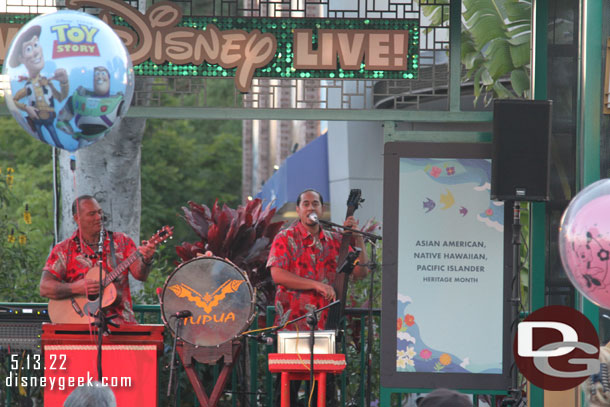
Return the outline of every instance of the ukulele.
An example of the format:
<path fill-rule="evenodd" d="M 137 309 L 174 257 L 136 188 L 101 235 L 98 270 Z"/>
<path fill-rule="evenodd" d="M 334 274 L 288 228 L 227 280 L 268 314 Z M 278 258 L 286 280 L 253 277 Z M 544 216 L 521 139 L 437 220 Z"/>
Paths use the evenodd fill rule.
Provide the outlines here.
<path fill-rule="evenodd" d="M 87 296 L 85 295 L 79 295 L 59 300 L 50 300 L 48 306 L 48 311 L 51 322 L 56 323 L 89 323 L 91 318 L 96 314 L 99 308 L 99 294 Z M 106 273 L 106 270 L 102 270 L 102 284 L 103 288 L 102 305 L 103 309 L 113 304 L 117 298 L 117 289 L 113 282 L 118 277 L 139 258 L 137 250 L 123 261 L 111 273 Z M 155 246 L 165 241 L 173 235 L 173 227 L 165 226 L 149 239 Z M 99 266 L 97 265 L 87 271 L 84 278 L 94 280 L 99 282 Z"/>
<path fill-rule="evenodd" d="M 337 266 L 341 268 L 337 272 L 333 286 L 336 294 L 336 299 L 340 301 L 339 305 L 331 307 L 328 311 L 328 317 L 324 329 L 329 330 L 334 330 L 338 329 L 340 320 L 344 313 L 346 302 L 349 275 L 354 267 L 341 267 L 345 262 L 349 254 L 349 249 L 352 233 L 347 230 L 343 235 L 339 251 Z M 361 189 L 351 189 L 347 202 L 347 211 L 346 218 L 353 215 L 355 211 L 363 200 L 361 197 Z"/>

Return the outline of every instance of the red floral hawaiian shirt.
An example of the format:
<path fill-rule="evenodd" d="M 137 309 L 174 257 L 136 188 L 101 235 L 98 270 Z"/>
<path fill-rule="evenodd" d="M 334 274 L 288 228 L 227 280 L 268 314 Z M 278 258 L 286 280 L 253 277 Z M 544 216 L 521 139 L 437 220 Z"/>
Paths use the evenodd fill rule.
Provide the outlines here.
<path fill-rule="evenodd" d="M 333 285 L 335 279 L 339 249 L 341 244 L 341 235 L 337 233 L 321 230 L 316 240 L 301 223 L 298 223 L 278 233 L 273 241 L 266 267 L 277 267 L 294 273 L 298 276 L 320 281 L 326 284 Z M 275 297 L 276 315 L 275 325 L 306 315 L 309 311 L 305 306 L 310 304 L 316 308 L 326 306 L 329 302 L 312 290 L 302 291 L 288 289 L 278 284 Z M 287 330 L 309 330 L 305 318 L 286 327 Z M 319 315 L 318 329 L 322 329 L 326 323 L 328 311 L 322 311 Z"/>
<path fill-rule="evenodd" d="M 49 272 L 62 282 L 73 282 L 82 279 L 89 270 L 97 265 L 97 258 L 94 252 L 97 248 L 92 249 L 87 244 L 83 244 L 84 254 L 80 249 L 78 229 L 71 237 L 57 244 L 52 250 L 43 269 Z M 120 314 L 112 321 L 121 324 L 135 324 L 136 322 L 133 310 L 128 278 L 129 268 L 114 280 L 117 291 L 117 298 L 114 304 L 105 310 L 107 315 Z M 131 238 L 122 233 L 113 232 L 114 249 L 117 265 L 132 254 L 137 249 Z M 113 270 L 110 252 L 110 238 L 106 235 L 103 252 L 103 265 L 107 274 Z"/>

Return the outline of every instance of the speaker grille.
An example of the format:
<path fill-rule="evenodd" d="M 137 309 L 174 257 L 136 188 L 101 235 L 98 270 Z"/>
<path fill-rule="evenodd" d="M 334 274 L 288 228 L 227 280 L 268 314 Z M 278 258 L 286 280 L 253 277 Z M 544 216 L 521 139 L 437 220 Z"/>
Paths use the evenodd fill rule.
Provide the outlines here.
<path fill-rule="evenodd" d="M 497 200 L 536 201 L 544 201 L 549 199 L 550 150 L 551 118 L 552 101 L 546 100 L 495 100 L 493 108 L 493 142 L 491 198 Z"/>

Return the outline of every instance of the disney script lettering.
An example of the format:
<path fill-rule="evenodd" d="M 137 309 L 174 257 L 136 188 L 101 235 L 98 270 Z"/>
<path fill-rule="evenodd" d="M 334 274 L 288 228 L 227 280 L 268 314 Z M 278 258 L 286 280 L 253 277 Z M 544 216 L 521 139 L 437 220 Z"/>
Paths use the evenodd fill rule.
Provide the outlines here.
<path fill-rule="evenodd" d="M 226 69 L 236 68 L 235 80 L 236 86 L 241 92 L 248 92 L 255 70 L 268 64 L 276 54 L 277 42 L 273 35 L 256 29 L 249 32 L 242 30 L 231 30 L 221 31 L 213 24 L 208 24 L 204 30 L 175 26 L 181 21 L 182 12 L 178 6 L 166 1 L 157 3 L 150 7 L 143 16 L 136 8 L 125 3 L 113 0 L 66 0 L 67 7 L 74 9 L 85 7 L 99 7 L 101 11 L 99 17 L 112 28 L 124 42 L 135 66 L 149 59 L 157 65 L 168 61 L 179 65 L 188 64 L 200 65 L 204 62 L 217 64 Z M 129 23 L 133 29 L 113 24 L 111 14 L 119 15 Z"/>

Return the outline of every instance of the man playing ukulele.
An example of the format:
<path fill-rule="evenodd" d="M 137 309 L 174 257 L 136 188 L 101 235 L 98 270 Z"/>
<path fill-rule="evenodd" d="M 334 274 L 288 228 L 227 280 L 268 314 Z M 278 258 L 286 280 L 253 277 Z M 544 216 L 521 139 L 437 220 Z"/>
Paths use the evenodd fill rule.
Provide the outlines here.
<path fill-rule="evenodd" d="M 150 271 L 155 247 L 152 242 L 143 241 L 141 246 L 137 248 L 131 238 L 122 233 L 104 231 L 102 227 L 103 211 L 93 196 L 84 195 L 77 198 L 72 205 L 72 212 L 78 228 L 71 237 L 57 244 L 52 250 L 43 269 L 40 285 L 40 295 L 53 300 L 69 299 L 78 296 L 87 296 L 90 300 L 99 295 L 99 281 L 90 277 L 98 275 L 98 249 L 100 240 L 103 240 L 102 264 L 105 271 L 109 273 L 137 250 L 137 259 L 122 273 L 113 282 L 116 288 L 116 299 L 105 311 L 107 315 L 118 315 L 112 321 L 119 324 L 136 324 L 135 316 L 133 310 L 128 276 L 130 272 L 138 281 L 145 281 Z M 72 300 L 72 306 L 66 307 L 68 314 L 73 308 L 76 315 L 79 307 Z M 97 270 L 86 276 L 86 275 L 92 269 Z M 89 322 L 87 317 L 83 322 Z M 105 291 L 112 287 L 107 287 Z"/>

